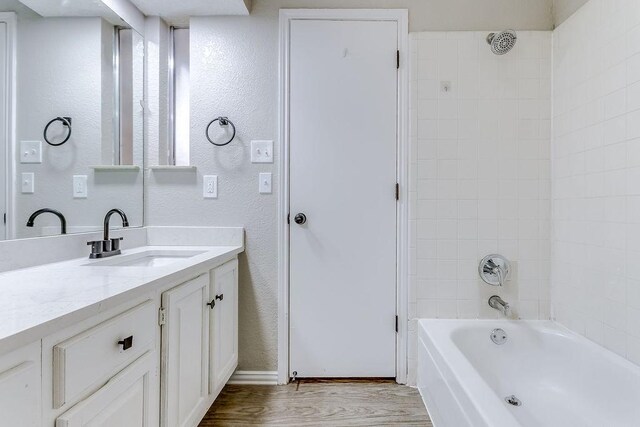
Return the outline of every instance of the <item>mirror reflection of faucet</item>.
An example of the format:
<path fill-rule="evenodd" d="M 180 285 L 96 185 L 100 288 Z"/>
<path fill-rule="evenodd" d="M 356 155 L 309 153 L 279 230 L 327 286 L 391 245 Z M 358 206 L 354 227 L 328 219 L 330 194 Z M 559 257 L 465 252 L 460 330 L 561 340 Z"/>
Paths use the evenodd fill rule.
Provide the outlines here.
<path fill-rule="evenodd" d="M 44 213 L 50 213 L 56 215 L 60 221 L 61 234 L 67 234 L 66 225 L 66 219 L 62 213 L 56 210 L 48 208 L 44 208 L 38 210 L 31 214 L 26 224 L 27 227 L 34 227 L 34 222 L 36 218 L 40 215 Z"/>

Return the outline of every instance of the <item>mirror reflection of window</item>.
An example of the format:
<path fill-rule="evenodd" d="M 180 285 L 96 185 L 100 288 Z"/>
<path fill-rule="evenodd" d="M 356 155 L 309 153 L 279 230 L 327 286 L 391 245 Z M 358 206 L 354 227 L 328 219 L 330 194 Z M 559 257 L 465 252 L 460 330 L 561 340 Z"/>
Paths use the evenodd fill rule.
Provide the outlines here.
<path fill-rule="evenodd" d="M 190 164 L 189 153 L 190 125 L 190 101 L 189 92 L 190 88 L 189 59 L 189 29 L 172 27 L 170 33 L 169 83 L 170 109 L 169 119 L 170 123 L 170 141 L 168 151 L 168 165 L 186 166 Z"/>
<path fill-rule="evenodd" d="M 114 53 L 114 76 L 116 80 L 115 91 L 115 118 L 113 161 L 113 165 L 133 165 L 133 134 L 134 130 L 133 121 L 133 104 L 134 100 L 133 87 L 133 53 L 133 30 L 125 28 L 116 28 L 115 32 Z"/>
<path fill-rule="evenodd" d="M 0 240 L 7 239 L 7 215 L 9 204 L 7 190 L 7 185 L 10 181 L 9 175 L 10 171 L 8 162 L 9 144 L 8 145 L 9 137 L 7 130 L 7 121 L 9 112 L 6 109 L 8 83 L 6 71 L 10 62 L 9 52 L 6 48 L 7 44 L 7 22 L 0 22 Z"/>

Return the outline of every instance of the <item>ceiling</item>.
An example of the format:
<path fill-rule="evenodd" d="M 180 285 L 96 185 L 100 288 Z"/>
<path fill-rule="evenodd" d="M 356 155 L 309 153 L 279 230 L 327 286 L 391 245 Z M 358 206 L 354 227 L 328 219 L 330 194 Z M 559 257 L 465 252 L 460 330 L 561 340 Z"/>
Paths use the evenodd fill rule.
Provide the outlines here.
<path fill-rule="evenodd" d="M 134 9 L 135 13 L 150 16 L 159 16 L 169 23 L 175 25 L 186 25 L 189 21 L 189 16 L 238 15 L 248 15 L 251 7 L 251 0 L 18 0 L 24 5 L 43 17 L 72 16 L 100 16 L 117 25 L 123 24 L 122 20 L 118 15 L 117 11 L 125 12 Z M 0 0 L 0 6 L 4 3 L 18 3 L 17 0 Z"/>
<path fill-rule="evenodd" d="M 555 27 L 559 25 L 567 19 L 589 0 L 553 0 L 553 15 Z"/>
<path fill-rule="evenodd" d="M 251 0 L 0 0 L 0 10 L 15 10 L 25 17 L 33 11 L 42 16 L 101 16 L 116 25 L 122 25 L 123 21 L 118 15 L 124 16 L 129 25 L 136 27 L 132 21 L 144 22 L 143 14 L 149 16 L 159 16 L 172 25 L 188 25 L 190 16 L 235 15 L 248 15 L 251 9 Z M 320 0 L 254 0 L 256 8 L 261 10 L 267 7 L 310 7 L 325 3 L 325 7 L 346 7 L 355 5 L 360 8 L 367 4 L 371 7 L 405 7 L 409 9 L 412 22 L 424 20 L 422 16 L 433 16 L 433 12 L 442 9 L 446 12 L 453 7 L 457 7 L 461 4 L 473 4 L 474 2 L 499 5 L 504 9 L 504 2 L 513 0 L 338 0 L 334 1 Z M 512 9 L 526 6 L 526 2 L 541 3 L 545 9 L 548 23 L 545 28 L 551 29 L 560 24 L 589 0 L 519 0 L 509 4 Z M 412 24 L 413 31 L 419 30 L 423 31 L 440 29 L 429 20 L 423 29 Z M 519 9 L 520 16 L 530 14 L 541 8 L 534 10 L 532 5 L 529 9 Z M 461 27 L 461 15 L 456 12 L 455 28 Z M 435 14 L 442 19 L 450 14 Z M 524 25 L 523 28 L 528 28 L 532 25 Z M 517 13 L 517 8 L 510 13 Z M 467 15 L 477 13 L 470 11 Z"/>
<path fill-rule="evenodd" d="M 187 24 L 189 16 L 233 15 L 248 15 L 251 7 L 251 0 L 131 0 L 131 2 L 147 16 L 159 16 L 169 23 L 174 25 L 181 24 Z"/>
<path fill-rule="evenodd" d="M 20 0 L 20 2 L 41 16 L 46 17 L 93 17 L 100 16 L 115 25 L 122 25 L 123 21 L 120 16 L 116 13 L 101 0 L 54 0 Z"/>

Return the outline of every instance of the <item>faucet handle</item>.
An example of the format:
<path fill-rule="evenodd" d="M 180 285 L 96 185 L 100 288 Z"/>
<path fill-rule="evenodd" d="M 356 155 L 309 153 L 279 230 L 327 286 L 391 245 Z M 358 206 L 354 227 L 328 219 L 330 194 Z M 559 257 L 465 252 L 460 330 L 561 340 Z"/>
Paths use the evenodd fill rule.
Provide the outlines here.
<path fill-rule="evenodd" d="M 87 245 L 91 246 L 91 255 L 102 254 L 102 253 L 104 249 L 104 244 L 103 246 L 104 241 L 100 240 L 96 241 L 91 241 L 87 242 Z"/>
<path fill-rule="evenodd" d="M 123 239 L 123 237 L 119 237 L 115 238 L 111 238 L 110 241 L 111 250 L 114 251 L 119 250 L 120 248 L 120 243 Z"/>
<path fill-rule="evenodd" d="M 504 286 L 510 275 L 511 268 L 511 264 L 504 256 L 497 254 L 490 254 L 482 259 L 478 267 L 478 271 L 481 279 L 486 283 L 493 286 Z"/>

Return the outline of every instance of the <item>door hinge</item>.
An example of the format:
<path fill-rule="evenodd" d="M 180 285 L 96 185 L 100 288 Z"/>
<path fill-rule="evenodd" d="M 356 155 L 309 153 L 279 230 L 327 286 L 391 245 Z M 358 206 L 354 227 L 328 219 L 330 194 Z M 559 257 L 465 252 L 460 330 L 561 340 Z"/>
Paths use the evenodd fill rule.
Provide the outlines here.
<path fill-rule="evenodd" d="M 5 213 L 3 215 L 3 219 L 5 225 L 7 222 L 7 214 Z"/>
<path fill-rule="evenodd" d="M 290 224 L 290 214 L 288 214 L 287 217 L 287 224 Z"/>
<path fill-rule="evenodd" d="M 166 323 L 166 311 L 164 308 L 160 308 L 159 310 L 158 317 L 158 322 L 160 326 L 165 325 Z"/>
<path fill-rule="evenodd" d="M 397 315 L 395 317 L 395 332 L 398 333 L 399 327 L 399 319 Z"/>
<path fill-rule="evenodd" d="M 395 198 L 398 202 L 399 199 L 400 193 L 399 187 L 399 183 L 396 183 L 395 186 Z"/>
<path fill-rule="evenodd" d="M 400 65 L 400 54 L 399 50 L 397 50 L 396 61 L 397 69 L 399 69 Z"/>

